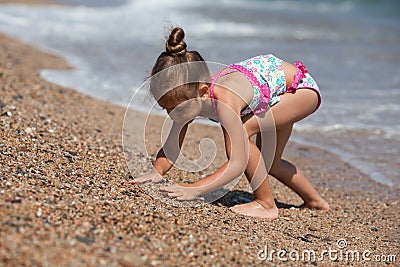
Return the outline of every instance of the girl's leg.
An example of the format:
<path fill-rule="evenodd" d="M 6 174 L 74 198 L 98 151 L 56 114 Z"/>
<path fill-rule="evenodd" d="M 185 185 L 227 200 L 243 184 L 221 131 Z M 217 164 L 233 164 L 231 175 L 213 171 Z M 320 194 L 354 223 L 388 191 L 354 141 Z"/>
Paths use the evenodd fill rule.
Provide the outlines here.
<path fill-rule="evenodd" d="M 318 102 L 317 94 L 313 91 L 308 89 L 300 89 L 294 94 L 288 93 L 281 96 L 279 103 L 271 108 L 276 128 L 277 137 L 276 148 L 272 165 L 269 173 L 298 194 L 304 201 L 307 207 L 323 210 L 329 210 L 329 206 L 316 191 L 305 176 L 301 172 L 298 168 L 291 163 L 282 159 L 282 156 L 284 149 L 291 134 L 294 123 L 310 115 L 314 110 Z M 264 149 L 262 144 L 261 149 L 264 158 L 270 156 L 269 148 Z M 262 140 L 258 140 L 260 146 Z"/>
<path fill-rule="evenodd" d="M 256 181 L 262 182 L 260 187 L 259 194 L 255 192 L 256 201 L 248 203 L 241 205 L 236 205 L 230 209 L 236 213 L 248 216 L 266 218 L 271 219 L 275 219 L 278 217 L 279 213 L 278 209 L 275 204 L 273 196 L 269 186 L 267 169 L 260 151 L 255 144 L 249 138 L 249 147 L 250 151 L 248 164 L 245 173 L 246 177 L 253 177 L 253 182 Z M 223 129 L 226 140 L 230 140 L 229 139 L 228 133 Z M 230 151 L 230 142 L 227 142 L 227 151 Z M 228 159 L 230 156 L 228 153 Z"/>
<path fill-rule="evenodd" d="M 271 155 L 273 155 L 271 174 L 302 197 L 307 207 L 315 208 L 323 210 L 329 210 L 329 206 L 319 195 L 312 186 L 307 179 L 293 164 L 281 159 L 283 151 L 290 136 L 292 128 L 294 123 L 310 115 L 314 110 L 318 101 L 316 93 L 310 90 L 299 90 L 294 94 L 288 94 L 282 95 L 280 103 L 271 108 L 276 129 L 276 149 L 275 153 L 270 153 L 272 152 L 268 142 L 271 138 L 266 138 L 261 146 L 261 134 L 257 135 L 258 143 L 258 147 L 262 148 L 263 160 L 269 169 Z M 246 204 L 238 205 L 232 208 L 234 212 L 252 216 L 263 217 L 259 215 L 271 208 L 271 203 L 272 195 L 266 175 L 262 183 L 257 182 L 253 190 L 257 201 Z M 248 131 L 248 135 L 251 136 L 256 133 L 263 132 L 263 137 L 268 136 L 268 132 L 273 128 L 269 119 L 262 121 L 254 116 L 245 122 L 245 126 Z M 254 143 L 249 139 L 251 150 L 249 164 L 246 170 L 246 175 L 252 185 L 257 175 L 254 175 L 259 166 L 254 166 L 253 162 L 262 163 L 258 160 L 252 158 L 253 151 L 257 151 L 253 148 Z M 255 205 L 257 205 L 257 213 L 255 214 Z M 265 208 L 264 212 L 261 207 Z"/>
<path fill-rule="evenodd" d="M 283 152 L 291 133 L 293 124 L 289 124 L 284 126 L 280 126 L 277 130 L 277 144 L 273 163 L 269 173 L 298 194 L 304 201 L 304 206 L 310 208 L 327 211 L 329 210 L 329 206 L 321 197 L 303 174 L 296 166 L 282 158 Z M 261 141 L 260 135 L 257 135 L 257 145 L 260 149 Z M 255 192 L 256 195 L 258 191 L 262 191 L 258 194 L 262 194 L 263 187 L 259 187 Z M 268 153 L 263 156 L 268 157 L 269 153 L 261 148 L 261 151 Z"/>
<path fill-rule="evenodd" d="M 255 199 L 253 202 L 248 203 L 234 206 L 230 209 L 233 211 L 240 214 L 254 217 L 258 217 L 272 219 L 276 219 L 279 215 L 279 211 L 275 203 L 274 198 L 270 189 L 267 173 L 264 166 L 265 166 L 260 152 L 256 145 L 249 139 L 250 149 L 250 156 L 247 168 L 245 172 L 246 177 L 252 177 L 253 181 L 256 180 L 262 180 L 262 182 L 258 189 L 254 191 Z M 249 179 L 250 184 L 253 182 Z"/>

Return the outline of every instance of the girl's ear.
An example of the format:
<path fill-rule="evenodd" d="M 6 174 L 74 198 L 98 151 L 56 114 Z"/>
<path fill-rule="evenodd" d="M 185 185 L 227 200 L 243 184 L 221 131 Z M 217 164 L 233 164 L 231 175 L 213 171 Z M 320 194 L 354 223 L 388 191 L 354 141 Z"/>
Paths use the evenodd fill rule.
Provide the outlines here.
<path fill-rule="evenodd" d="M 199 85 L 199 96 L 201 97 L 205 95 L 206 94 L 208 94 L 209 88 L 209 86 L 205 83 L 203 83 Z"/>

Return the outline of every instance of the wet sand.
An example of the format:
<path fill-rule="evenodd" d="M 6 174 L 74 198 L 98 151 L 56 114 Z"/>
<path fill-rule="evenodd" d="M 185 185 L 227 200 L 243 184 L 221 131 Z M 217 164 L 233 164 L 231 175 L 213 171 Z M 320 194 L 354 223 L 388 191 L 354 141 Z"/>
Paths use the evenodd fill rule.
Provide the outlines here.
<path fill-rule="evenodd" d="M 81 94 L 73 90 L 47 82 L 40 78 L 38 71 L 44 68 L 69 69 L 68 64 L 63 60 L 0 34 L 1 124 L 0 212 L 1 216 L 0 247 L 0 265 L 9 266 L 234 266 L 276 265 L 318 266 L 351 264 L 355 266 L 396 266 L 389 258 L 383 263 L 330 258 L 325 254 L 323 262 L 318 258 L 325 249 L 339 250 L 337 240 L 345 239 L 347 246 L 342 248 L 343 254 L 350 250 L 370 251 L 369 258 L 375 259 L 376 255 L 396 255 L 400 249 L 399 208 L 399 190 L 375 182 L 337 157 L 322 150 L 292 143 L 288 145 L 284 156 L 299 166 L 331 206 L 332 211 L 326 214 L 297 208 L 302 202 L 298 196 L 271 177 L 271 185 L 280 213 L 280 218 L 274 221 L 245 217 L 230 212 L 228 207 L 239 202 L 237 196 L 252 198 L 244 178 L 228 195 L 214 203 L 191 208 L 181 208 L 152 198 L 139 186 L 126 184 L 131 178 L 123 152 L 121 137 L 125 109 Z M 219 148 L 223 148 L 220 129 L 199 124 L 189 135 L 184 148 L 189 153 L 191 148 L 196 147 L 204 132 L 214 136 Z M 200 178 L 201 173 L 187 173 L 174 169 L 166 178 L 175 181 L 192 181 Z M 150 163 L 145 155 L 133 151 L 128 161 L 131 168 L 141 172 L 145 162 Z M 155 118 L 149 126 L 150 153 L 154 153 L 158 145 L 157 126 L 160 120 Z M 317 258 L 294 261 L 288 255 L 294 249 L 300 254 L 307 249 L 317 253 Z M 262 261 L 258 258 L 266 247 L 268 252 L 286 250 L 286 261 L 273 253 L 274 262 Z M 212 170 L 226 159 L 220 149 Z M 132 120 L 143 121 L 144 115 L 136 112 Z"/>

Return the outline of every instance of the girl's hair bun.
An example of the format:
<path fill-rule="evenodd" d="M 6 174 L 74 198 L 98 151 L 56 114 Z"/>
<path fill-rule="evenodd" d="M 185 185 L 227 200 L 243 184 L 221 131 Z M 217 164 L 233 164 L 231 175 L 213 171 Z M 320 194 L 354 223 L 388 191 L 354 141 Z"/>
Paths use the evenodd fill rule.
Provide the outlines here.
<path fill-rule="evenodd" d="M 170 54 L 171 56 L 175 57 L 179 56 L 183 56 L 185 55 L 187 50 L 186 51 L 187 44 L 183 41 L 185 34 L 183 29 L 178 27 L 175 27 L 171 32 L 166 42 L 166 52 Z"/>

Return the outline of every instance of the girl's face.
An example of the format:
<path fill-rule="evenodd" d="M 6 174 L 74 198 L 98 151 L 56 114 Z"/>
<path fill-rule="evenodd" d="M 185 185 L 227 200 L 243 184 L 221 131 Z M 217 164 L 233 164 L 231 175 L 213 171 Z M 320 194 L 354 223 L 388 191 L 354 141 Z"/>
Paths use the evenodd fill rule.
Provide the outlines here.
<path fill-rule="evenodd" d="M 200 97 L 196 97 L 198 98 L 193 98 L 182 102 L 172 101 L 168 103 L 160 103 L 160 105 L 165 108 L 167 112 L 173 121 L 180 122 L 188 122 L 192 120 L 200 114 L 202 107 L 202 105 Z"/>

